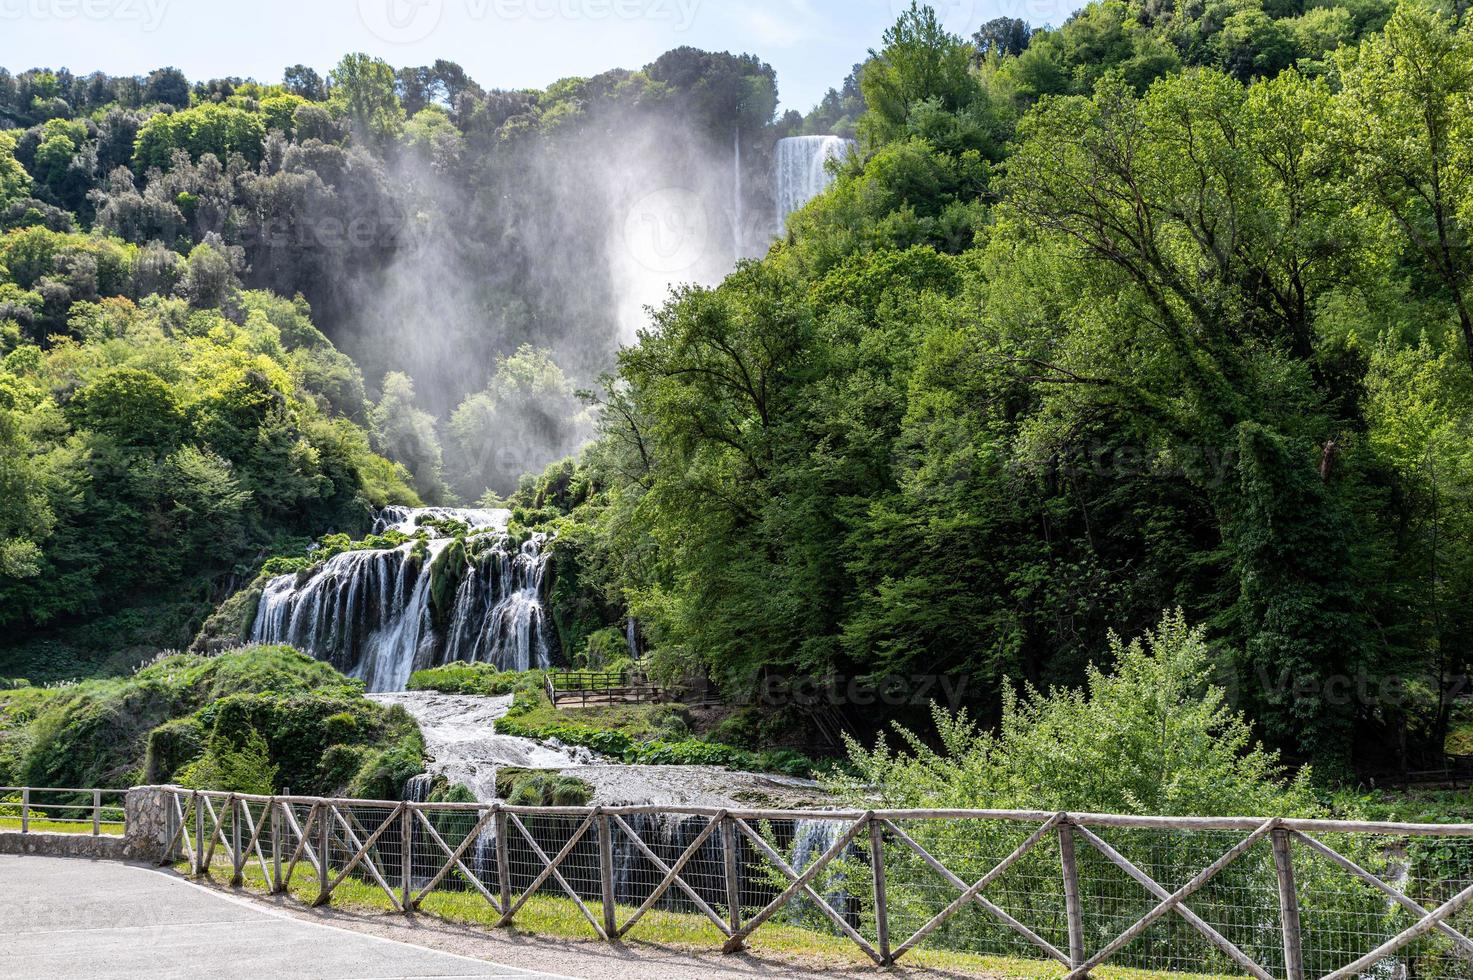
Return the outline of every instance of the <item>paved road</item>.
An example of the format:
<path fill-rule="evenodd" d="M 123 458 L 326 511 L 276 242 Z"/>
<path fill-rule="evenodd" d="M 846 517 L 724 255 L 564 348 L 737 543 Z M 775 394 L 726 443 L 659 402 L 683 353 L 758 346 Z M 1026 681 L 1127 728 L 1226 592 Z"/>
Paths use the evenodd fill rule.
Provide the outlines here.
<path fill-rule="evenodd" d="M 483 978 L 549 978 L 557 975 L 533 972 L 311 922 L 195 885 L 171 875 L 140 866 L 66 858 L 0 856 L 0 899 L 5 903 L 0 945 L 0 977 L 4 980 L 101 980 L 147 978 L 151 980 L 235 980 L 242 977 L 269 980 L 479 980 Z"/>

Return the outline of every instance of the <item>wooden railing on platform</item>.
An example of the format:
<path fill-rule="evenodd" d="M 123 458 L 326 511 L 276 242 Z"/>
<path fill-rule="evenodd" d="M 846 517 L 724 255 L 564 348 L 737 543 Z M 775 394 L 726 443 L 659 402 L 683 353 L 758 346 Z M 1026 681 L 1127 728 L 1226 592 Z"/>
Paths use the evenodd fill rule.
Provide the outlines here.
<path fill-rule="evenodd" d="M 676 699 L 675 692 L 652 683 L 642 673 L 635 671 L 550 671 L 545 674 L 545 690 L 554 706 L 587 706 L 612 703 L 657 703 Z"/>

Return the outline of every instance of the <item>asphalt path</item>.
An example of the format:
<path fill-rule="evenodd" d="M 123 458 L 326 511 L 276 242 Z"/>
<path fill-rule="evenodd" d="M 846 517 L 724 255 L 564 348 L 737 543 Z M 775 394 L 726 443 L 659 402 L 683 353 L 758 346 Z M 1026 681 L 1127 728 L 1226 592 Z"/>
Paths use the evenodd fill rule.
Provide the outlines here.
<path fill-rule="evenodd" d="M 195 885 L 169 873 L 142 866 L 71 858 L 0 856 L 0 978 L 7 980 L 108 980 L 130 978 L 209 980 L 430 980 L 480 980 L 484 978 L 558 978 L 559 974 L 535 972 L 309 921 L 248 901 Z"/>

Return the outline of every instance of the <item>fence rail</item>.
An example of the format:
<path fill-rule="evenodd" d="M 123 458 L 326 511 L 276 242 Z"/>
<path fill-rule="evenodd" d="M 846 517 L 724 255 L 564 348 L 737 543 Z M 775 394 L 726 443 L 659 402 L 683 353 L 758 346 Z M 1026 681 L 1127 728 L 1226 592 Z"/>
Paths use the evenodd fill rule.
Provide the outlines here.
<path fill-rule="evenodd" d="M 33 787 L 0 787 L 0 830 L 17 830 L 24 835 L 35 832 L 34 824 L 51 831 L 58 830 L 70 833 L 90 832 L 91 836 L 103 836 L 104 827 L 117 829 L 120 835 L 124 830 L 124 808 L 122 803 L 127 791 L 117 789 Z"/>
<path fill-rule="evenodd" d="M 324 905 L 345 888 L 405 914 L 447 898 L 488 906 L 494 926 L 509 925 L 535 901 L 559 901 L 601 939 L 625 937 L 656 909 L 714 928 L 725 951 L 738 950 L 758 929 L 798 928 L 840 937 L 883 965 L 922 949 L 1055 961 L 1066 980 L 1078 980 L 1105 963 L 1162 971 L 1291 980 L 1374 977 L 1467 978 L 1473 975 L 1473 826 L 1256 818 L 1144 817 L 1027 811 L 921 810 L 810 811 L 657 807 L 543 807 L 255 796 L 170 789 L 168 793 L 169 850 L 181 849 L 195 875 L 225 866 L 233 884 L 255 876 L 274 893 L 311 881 L 308 900 Z"/>
<path fill-rule="evenodd" d="M 550 701 L 556 706 L 575 703 L 581 707 L 597 704 L 614 703 L 656 703 L 673 699 L 673 692 L 652 683 L 643 674 L 636 671 L 549 671 L 545 676 L 545 689 Z"/>

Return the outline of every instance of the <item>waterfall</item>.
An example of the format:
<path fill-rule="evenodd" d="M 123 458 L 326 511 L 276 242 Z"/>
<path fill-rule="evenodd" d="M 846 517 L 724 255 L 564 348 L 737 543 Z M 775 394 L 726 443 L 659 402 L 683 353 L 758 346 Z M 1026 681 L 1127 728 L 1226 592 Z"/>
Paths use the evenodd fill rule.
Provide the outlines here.
<path fill-rule="evenodd" d="M 826 167 L 828 159 L 845 157 L 855 145 L 853 141 L 835 136 L 804 136 L 785 138 L 777 141 L 775 159 L 775 196 L 777 208 L 777 227 L 779 234 L 783 231 L 788 216 L 818 195 L 829 185 L 831 179 Z"/>
<path fill-rule="evenodd" d="M 427 802 L 434 778 L 430 773 L 421 773 L 411 777 L 406 781 L 403 791 L 403 798 L 406 802 L 421 803 Z"/>
<path fill-rule="evenodd" d="M 837 820 L 799 820 L 794 827 L 791 867 L 800 873 L 826 853 L 847 827 Z M 843 875 L 836 861 L 856 853 L 855 847 L 851 844 L 835 862 L 830 863 L 815 883 L 815 891 L 825 876 L 832 874 L 828 891 L 819 892 L 828 904 L 839 914 L 847 917 L 849 902 Z M 790 906 L 790 915 L 797 921 L 802 922 L 804 906 L 809 903 L 805 900 Z"/>
<path fill-rule="evenodd" d="M 733 219 L 734 255 L 736 259 L 740 259 L 745 255 L 742 189 L 740 126 L 733 126 L 733 149 L 734 153 L 733 174 Z"/>
<path fill-rule="evenodd" d="M 541 598 L 547 561 L 545 535 L 537 534 L 518 544 L 506 534 L 509 511 L 391 507 L 378 514 L 375 531 L 427 532 L 428 539 L 391 548 L 351 551 L 336 555 L 310 571 L 278 576 L 266 582 L 252 632 L 252 642 L 291 644 L 364 681 L 369 692 L 403 691 L 412 671 L 455 661 L 486 662 L 506 671 L 545 668 L 551 665 L 555 643 Z M 463 553 L 445 554 L 456 541 L 420 524 L 426 520 L 455 520 L 470 526 Z M 450 603 L 435 607 L 434 584 L 450 575 L 458 583 Z"/>

